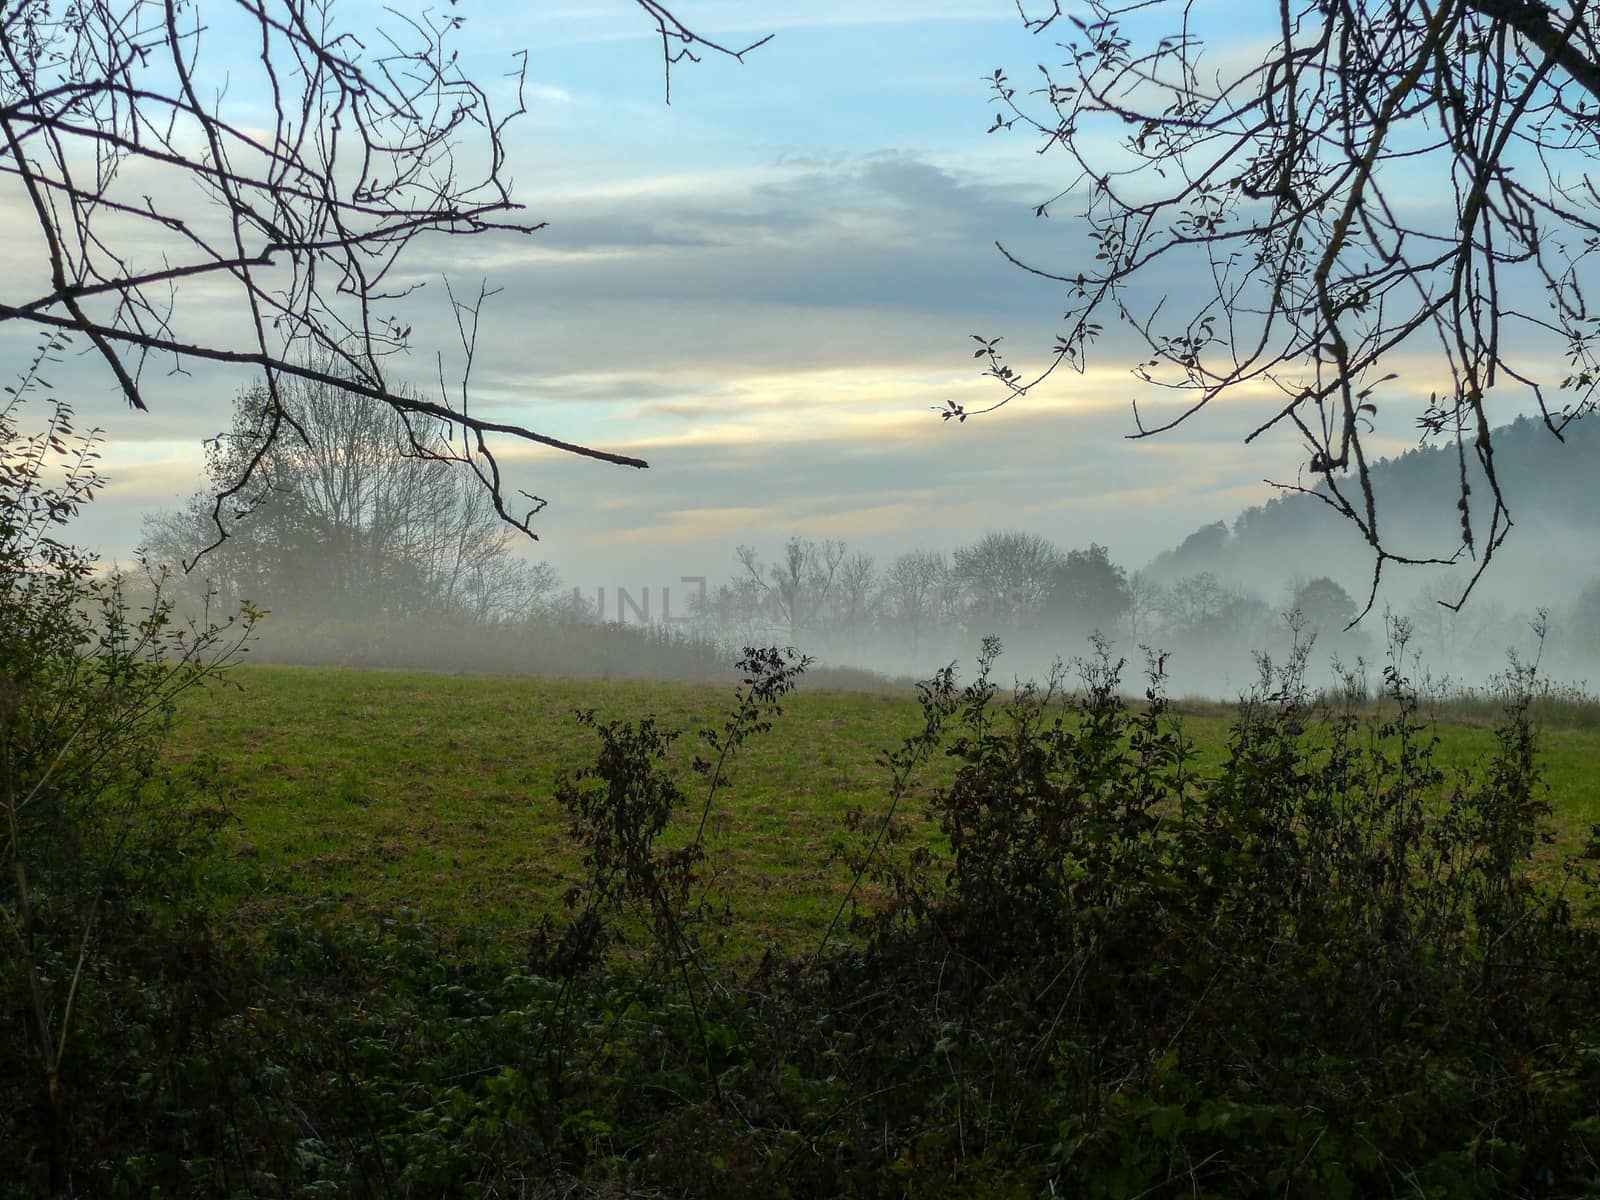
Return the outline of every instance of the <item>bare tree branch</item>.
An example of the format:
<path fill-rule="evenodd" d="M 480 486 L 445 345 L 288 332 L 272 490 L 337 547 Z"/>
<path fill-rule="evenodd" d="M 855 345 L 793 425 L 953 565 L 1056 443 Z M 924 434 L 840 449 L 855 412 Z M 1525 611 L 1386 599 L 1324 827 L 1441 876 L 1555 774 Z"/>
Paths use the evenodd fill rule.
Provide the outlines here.
<path fill-rule="evenodd" d="M 1175 394 L 1177 414 L 1150 421 L 1135 404 L 1136 438 L 1157 435 L 1190 419 L 1233 388 L 1268 385 L 1284 400 L 1247 440 L 1286 425 L 1305 442 L 1311 492 L 1357 526 L 1375 554 L 1373 593 L 1386 563 L 1477 562 L 1456 606 L 1465 600 L 1512 526 L 1495 467 L 1488 399 L 1497 385 L 1519 389 L 1538 405 L 1552 434 L 1595 409 L 1600 381 L 1600 331 L 1583 286 L 1600 246 L 1600 196 L 1591 171 L 1600 151 L 1600 12 L 1590 0 L 1412 0 L 1384 5 L 1278 0 L 1275 44 L 1258 64 L 1218 67 L 1191 0 L 1090 0 L 1076 13 L 1018 11 L 1035 32 L 1065 19 L 1073 27 L 1061 69 L 1041 68 L 1043 85 L 1024 94 L 999 70 L 990 82 L 1000 109 L 991 130 L 1026 129 L 1072 165 L 1068 185 L 1036 210 L 1042 218 L 1064 200 L 1081 200 L 1093 261 L 1049 270 L 1000 249 L 1016 265 L 1066 288 L 1065 328 L 1041 367 L 1027 374 L 1008 365 L 997 338 L 979 337 L 979 356 L 1003 390 L 995 404 L 973 411 L 952 403 L 938 410 L 947 419 L 979 415 L 1034 390 L 1061 367 L 1083 372 L 1092 346 L 1115 323 L 1143 350 L 1132 372 L 1140 384 Z M 1440 364 L 1432 398 L 1416 420 L 1422 436 L 1452 438 L 1459 455 L 1459 545 L 1452 554 L 1399 549 L 1384 531 L 1365 441 L 1406 355 L 1426 351 Z M 1187 280 L 1181 294 L 1160 286 L 1156 272 Z"/>
<path fill-rule="evenodd" d="M 739 49 L 735 49 L 699 34 L 682 23 L 667 7 L 655 0 L 635 0 L 636 4 L 651 18 L 660 37 L 664 70 L 664 98 L 666 103 L 671 104 L 672 67 L 681 62 L 700 62 L 696 49 L 721 54 L 742 62 L 745 55 L 771 41 L 774 35 L 767 34 Z"/>
<path fill-rule="evenodd" d="M 342 24 L 335 0 L 75 0 L 0 0 L 0 174 L 30 217 L 45 285 L 0 300 L 0 323 L 14 321 L 82 335 L 105 363 L 132 408 L 151 406 L 143 369 L 152 354 L 168 358 L 176 371 L 190 358 L 247 367 L 268 396 L 267 439 L 304 434 L 279 392 L 283 380 L 320 382 L 406 414 L 440 419 L 460 435 L 449 457 L 472 471 L 490 492 L 497 512 L 526 532 L 541 500 L 520 516 L 511 512 L 491 437 L 519 441 L 619 465 L 645 467 L 644 460 L 476 414 L 468 392 L 477 308 L 466 323 L 451 293 L 466 362 L 459 381 L 426 401 L 389 376 L 391 365 L 411 347 L 411 328 L 392 309 L 420 285 L 400 269 L 406 251 L 423 235 L 529 235 L 543 228 L 512 197 L 506 175 L 505 130 L 523 112 L 526 57 L 494 92 L 465 74 L 452 40 L 466 19 L 456 6 L 391 12 L 381 29 Z M 662 37 L 663 71 L 706 51 L 738 59 L 767 39 L 736 49 L 702 36 L 654 0 L 636 0 Z M 263 459 L 257 455 L 217 498 L 217 534 L 224 537 L 223 502 L 247 488 Z M 232 319 L 244 336 L 216 338 L 194 328 Z M 211 61 L 229 45 L 225 86 Z"/>

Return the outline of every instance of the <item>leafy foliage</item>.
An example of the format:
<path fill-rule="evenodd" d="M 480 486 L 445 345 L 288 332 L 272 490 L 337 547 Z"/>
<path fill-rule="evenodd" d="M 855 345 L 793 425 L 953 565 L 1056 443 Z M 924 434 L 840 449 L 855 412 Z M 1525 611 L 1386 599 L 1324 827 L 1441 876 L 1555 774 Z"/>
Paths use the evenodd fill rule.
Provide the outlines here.
<path fill-rule="evenodd" d="M 79 433 L 68 405 L 47 398 L 43 430 L 27 436 L 20 424 L 28 394 L 49 389 L 39 371 L 64 348 L 57 339 L 41 349 L 0 410 L 0 822 L 0 914 L 9 951 L 0 961 L 0 1001 L 17 1036 L 0 1046 L 9 1139 L 21 1137 L 22 1152 L 9 1156 L 24 1180 L 37 1180 L 53 1191 L 72 1188 L 81 1154 L 96 1143 L 136 1137 L 144 1117 L 123 1103 L 119 1090 L 151 1065 L 165 1043 L 160 1021 L 175 1018 L 191 999 L 181 984 L 168 991 L 189 956 L 205 954 L 205 939 L 178 933 L 193 916 L 194 857 L 225 814 L 203 767 L 176 776 L 158 758 L 174 696 L 213 674 L 238 651 L 255 618 L 251 609 L 221 625 L 176 627 L 158 581 L 148 610 L 130 613 L 118 580 L 96 578 L 90 558 L 59 540 L 57 532 L 100 486 L 94 432 Z M 128 1036 L 143 1023 L 149 1043 Z"/>
<path fill-rule="evenodd" d="M 1108 635 L 1120 626 L 1132 603 L 1126 573 L 1122 568 L 1111 561 L 1107 548 L 1096 543 L 1083 550 L 1070 550 L 1055 572 L 1044 602 L 1045 614 L 1055 628 L 1084 632 L 1102 631 Z"/>

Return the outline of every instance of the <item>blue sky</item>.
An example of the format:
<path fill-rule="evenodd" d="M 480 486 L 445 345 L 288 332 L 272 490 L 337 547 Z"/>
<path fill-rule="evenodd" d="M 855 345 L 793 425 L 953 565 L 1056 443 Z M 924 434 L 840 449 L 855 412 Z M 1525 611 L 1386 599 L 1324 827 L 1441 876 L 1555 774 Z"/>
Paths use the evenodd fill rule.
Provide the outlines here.
<path fill-rule="evenodd" d="M 529 114 L 511 128 L 509 174 L 530 214 L 551 224 L 531 239 L 432 240 L 417 246 L 408 266 L 424 289 L 417 328 L 441 327 L 439 276 L 501 289 L 485 311 L 474 375 L 476 403 L 553 435 L 644 455 L 653 469 L 640 473 L 547 454 L 513 454 L 519 484 L 550 499 L 535 551 L 584 588 L 670 584 L 682 575 L 727 576 L 740 541 L 774 549 L 790 533 L 841 538 L 884 559 L 907 547 L 950 548 L 997 527 L 1028 527 L 1070 548 L 1099 541 L 1132 566 L 1203 524 L 1271 495 L 1261 477 L 1292 477 L 1301 456 L 1287 439 L 1242 448 L 1262 399 L 1243 394 L 1162 441 L 1129 442 L 1129 358 L 1109 346 L 1093 369 L 965 427 L 940 422 L 931 409 L 950 398 L 976 406 L 996 395 L 972 358 L 971 334 L 1005 335 L 1020 366 L 1049 347 L 1058 313 L 1054 288 L 1005 264 L 995 240 L 1057 265 L 1084 251 L 1071 219 L 1035 220 L 1032 207 L 1059 188 L 1061 167 L 1021 134 L 985 134 L 994 112 L 984 80 L 999 66 L 1021 80 L 1060 51 L 1023 30 L 1012 0 L 889 0 L 684 4 L 675 10 L 701 33 L 734 43 L 776 34 L 742 64 L 712 58 L 674 71 L 672 106 L 663 104 L 660 53 L 642 13 L 630 2 L 533 4 L 462 0 L 464 56 L 479 79 L 494 80 L 513 67 L 512 48 L 527 47 Z M 121 412 L 107 380 L 96 380 L 79 409 L 109 430 L 105 461 L 114 486 L 85 521 L 85 535 L 114 557 L 137 541 L 138 512 L 172 503 L 199 484 L 200 440 L 225 425 L 229 397 L 248 380 L 205 371 L 189 379 L 153 380 L 151 415 Z M 384 20 L 379 4 L 343 0 L 345 21 Z M 433 346 L 419 342 L 416 377 L 433 376 Z"/>

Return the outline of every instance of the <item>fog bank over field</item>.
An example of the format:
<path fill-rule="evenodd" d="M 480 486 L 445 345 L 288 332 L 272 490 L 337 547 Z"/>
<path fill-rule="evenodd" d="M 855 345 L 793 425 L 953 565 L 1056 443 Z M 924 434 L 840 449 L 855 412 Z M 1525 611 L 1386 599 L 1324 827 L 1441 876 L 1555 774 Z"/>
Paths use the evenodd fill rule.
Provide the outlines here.
<path fill-rule="evenodd" d="M 199 568 L 224 604 L 249 599 L 271 610 L 256 653 L 276 661 L 581 676 L 691 679 L 723 677 L 744 645 L 789 644 L 816 658 L 819 683 L 874 686 L 872 676 L 923 678 L 953 661 L 970 671 L 986 635 L 1002 639 L 999 678 L 1045 680 L 1056 663 L 1105 652 L 1125 662 L 1123 685 L 1138 694 L 1153 667 L 1170 695 L 1233 698 L 1260 682 L 1263 657 L 1279 668 L 1304 646 L 1310 683 L 1327 687 L 1348 679 L 1376 692 L 1395 652 L 1405 673 L 1441 693 L 1484 686 L 1506 667 L 1508 652 L 1539 664 L 1546 680 L 1580 686 L 1600 676 L 1600 538 L 1582 501 L 1600 437 L 1574 437 L 1570 446 L 1542 446 L 1527 428 L 1503 430 L 1507 474 L 1532 480 L 1510 536 L 1459 612 L 1448 609 L 1472 580 L 1473 560 L 1446 566 L 1388 564 L 1373 596 L 1374 556 L 1355 529 L 1313 498 L 1293 494 L 1199 528 L 1144 563 L 1126 563 L 1100 544 L 1075 545 L 1024 529 L 998 529 L 949 548 L 910 547 L 872 554 L 838 538 L 758 536 L 729 548 L 724 569 L 640 584 L 581 586 L 519 556 L 523 546 L 435 463 L 406 485 L 389 478 L 389 526 L 404 511 L 407 535 L 382 546 L 357 513 L 311 537 L 301 509 L 266 505 Z M 1421 451 L 1378 467 L 1392 544 L 1449 542 L 1429 484 L 1447 451 Z M 207 512 L 198 504 L 147 524 L 159 557 L 174 560 L 203 538 Z M 306 463 L 284 464 L 278 479 L 313 476 Z M 181 582 L 198 599 L 199 573 Z"/>
<path fill-rule="evenodd" d="M 1591 480 L 1600 469 L 1600 425 L 1573 426 L 1563 446 L 1530 420 L 1503 427 L 1495 436 L 1500 480 L 1516 521 L 1482 578 L 1472 580 L 1494 528 L 1488 503 L 1468 511 L 1474 552 L 1442 565 L 1386 564 L 1374 592 L 1375 555 L 1357 529 L 1314 495 L 1287 494 L 1170 536 L 1164 549 L 1138 560 L 1094 539 L 1091 520 L 1067 507 L 1057 521 L 1001 526 L 934 545 L 881 539 L 866 544 L 803 529 L 775 530 L 733 511 L 720 563 L 650 578 L 587 582 L 533 557 L 466 473 L 415 452 L 442 432 L 386 415 L 343 393 L 308 386 L 289 398 L 311 444 L 279 442 L 265 458 L 254 486 L 228 518 L 229 537 L 171 584 L 191 606 L 225 610 L 246 602 L 268 610 L 256 656 L 275 661 L 577 676 L 700 679 L 726 676 L 745 645 L 790 645 L 816 658 L 822 682 L 874 683 L 867 675 L 924 678 L 953 661 L 971 668 L 986 636 L 1001 638 L 1000 678 L 1045 680 L 1056 662 L 1103 652 L 1126 661 L 1123 686 L 1140 693 L 1152 668 L 1169 694 L 1232 698 L 1258 684 L 1264 659 L 1280 667 L 1306 647 L 1309 683 L 1378 689 L 1398 644 L 1403 672 L 1441 691 L 1486 685 L 1514 653 L 1563 685 L 1600 678 L 1600 520 L 1593 511 Z M 1450 446 L 1414 450 L 1373 466 L 1374 496 L 1386 549 L 1413 558 L 1448 556 L 1462 540 L 1455 498 L 1462 464 Z M 215 540 L 211 497 L 258 447 L 266 401 L 259 390 L 238 398 L 232 428 L 211 454 L 209 484 L 178 510 L 149 514 L 143 527 L 146 552 L 155 562 L 185 563 Z M 1473 585 L 1459 613 L 1449 609 Z"/>
<path fill-rule="evenodd" d="M 1465 550 L 1456 499 L 1461 465 L 1452 446 L 1416 449 L 1376 464 L 1373 475 L 1381 537 L 1391 555 L 1457 560 L 1423 565 L 1387 561 L 1374 588 L 1376 556 L 1357 528 L 1314 495 L 1288 493 L 1173 537 L 1166 549 L 1144 560 L 1119 559 L 1116 551 L 1083 538 L 1083 522 L 1061 522 L 1066 532 L 1004 527 L 950 546 L 860 547 L 843 539 L 752 533 L 728 553 L 724 568 L 649 581 L 561 587 L 551 599 L 573 619 L 709 639 L 730 648 L 761 641 L 793 644 L 828 665 L 920 678 L 951 661 L 972 662 L 987 633 L 1004 641 L 1001 671 L 1022 678 L 1044 678 L 1054 662 L 1092 653 L 1096 632 L 1128 663 L 1124 682 L 1140 691 L 1148 648 L 1158 658 L 1170 692 L 1228 698 L 1257 683 L 1260 653 L 1282 665 L 1295 645 L 1308 645 L 1311 681 L 1328 685 L 1350 674 L 1378 688 L 1398 637 L 1408 673 L 1427 676 L 1442 689 L 1483 686 L 1506 667 L 1508 653 L 1539 662 L 1546 679 L 1576 686 L 1600 677 L 1600 528 L 1589 482 L 1600 468 L 1600 428 L 1579 424 L 1559 443 L 1536 423 L 1523 419 L 1495 434 L 1502 486 L 1514 520 L 1486 572 L 1477 573 L 1493 527 L 1490 490 L 1469 474 L 1479 506 L 1468 509 L 1474 545 Z"/>

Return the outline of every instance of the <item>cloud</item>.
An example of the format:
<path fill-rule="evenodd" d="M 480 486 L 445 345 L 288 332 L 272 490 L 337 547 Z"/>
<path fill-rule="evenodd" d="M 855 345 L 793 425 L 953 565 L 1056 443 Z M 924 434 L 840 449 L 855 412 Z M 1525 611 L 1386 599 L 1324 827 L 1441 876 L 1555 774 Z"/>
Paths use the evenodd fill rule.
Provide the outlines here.
<path fill-rule="evenodd" d="M 972 371 L 969 333 L 1006 327 L 1041 348 L 1048 345 L 1057 286 L 1042 287 L 1005 263 L 990 243 L 997 234 L 1021 243 L 1038 236 L 1019 190 L 898 154 L 873 154 L 816 165 L 775 164 L 760 173 L 710 174 L 689 192 L 680 176 L 634 180 L 625 191 L 558 197 L 536 207 L 550 228 L 532 237 L 442 244 L 430 259 L 413 263 L 414 281 L 432 287 L 434 319 L 417 319 L 418 329 L 442 326 L 436 272 L 483 273 L 501 290 L 483 314 L 479 380 L 493 389 L 571 397 L 575 379 L 692 373 L 715 389 L 728 373 L 759 374 L 911 363 Z M 1064 222 L 1046 232 L 1072 234 Z"/>
<path fill-rule="evenodd" d="M 1096 540 L 1147 556 L 1173 539 L 1151 532 L 1163 501 L 1225 517 L 1260 469 L 1238 466 L 1239 417 L 1224 421 L 1203 453 L 1179 435 L 1165 448 L 1134 455 L 1126 442 L 1132 381 L 1115 344 L 1083 375 L 1066 375 L 1002 412 L 961 425 L 940 422 L 932 410 L 952 399 L 976 409 L 1003 396 L 972 356 L 971 332 L 1006 333 L 1020 364 L 1049 343 L 1057 287 L 1043 286 L 1004 263 L 989 243 L 994 235 L 1069 254 L 1080 234 L 1065 220 L 1040 228 L 1017 186 L 898 152 L 773 162 L 763 169 L 708 173 L 694 188 L 679 174 L 633 179 L 627 187 L 558 195 L 540 210 L 552 227 L 534 238 L 441 242 L 414 270 L 425 286 L 409 310 L 420 335 L 448 348 L 451 326 L 433 270 L 487 274 L 501 290 L 483 310 L 472 384 L 477 409 L 559 437 L 643 455 L 654 469 L 640 474 L 503 446 L 517 483 L 553 500 L 539 524 L 560 565 L 574 575 L 601 574 L 666 555 L 714 570 L 735 543 L 792 531 L 865 540 L 866 545 L 949 545 L 990 528 L 1023 522 L 1071 545 Z M 231 390 L 215 372 L 167 392 L 156 423 L 119 421 L 115 436 L 146 439 L 183 474 L 172 434 L 184 426 L 209 435 L 224 423 Z M 446 354 L 446 378 L 460 366 Z"/>
<path fill-rule="evenodd" d="M 530 81 L 524 84 L 527 97 L 536 102 L 560 104 L 572 104 L 573 96 L 567 89 L 549 84 Z"/>
<path fill-rule="evenodd" d="M 1065 547 L 1108 544 L 1120 560 L 1137 566 L 1206 520 L 1230 519 L 1240 507 L 1269 497 L 1254 457 L 1240 457 L 1230 435 L 1196 428 L 1157 442 L 1128 442 L 1126 412 L 1103 406 L 1076 412 L 1061 409 L 1017 412 L 959 426 L 933 420 L 818 427 L 779 436 L 690 438 L 650 447 L 651 471 L 598 473 L 578 463 L 546 457 L 519 463 L 554 501 L 541 526 L 554 560 L 570 578 L 587 586 L 672 581 L 682 574 L 731 574 L 733 545 L 748 541 L 770 548 L 790 534 L 839 537 L 884 558 L 915 546 L 949 549 L 994 528 L 1023 527 L 1043 533 Z"/>

